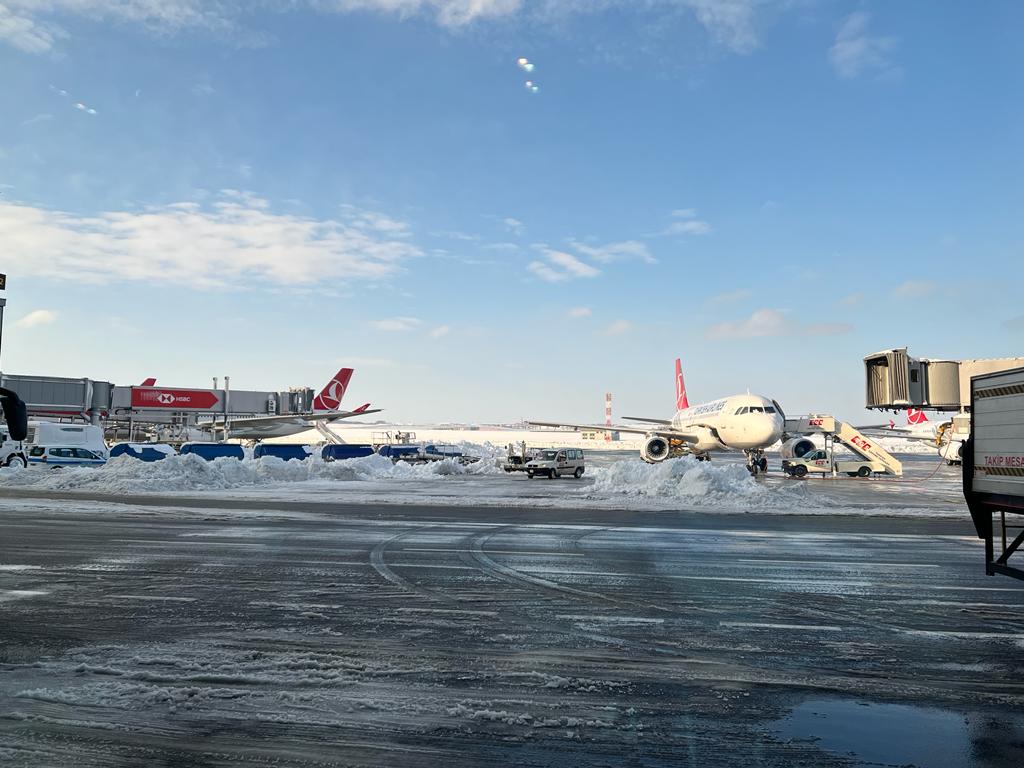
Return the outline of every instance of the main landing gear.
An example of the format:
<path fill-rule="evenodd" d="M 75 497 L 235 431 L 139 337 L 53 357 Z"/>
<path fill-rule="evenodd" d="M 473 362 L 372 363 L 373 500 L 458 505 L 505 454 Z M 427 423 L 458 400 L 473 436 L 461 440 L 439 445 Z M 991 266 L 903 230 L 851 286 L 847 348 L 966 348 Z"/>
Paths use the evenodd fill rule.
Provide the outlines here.
<path fill-rule="evenodd" d="M 746 458 L 746 465 L 749 472 L 756 477 L 759 474 L 767 473 L 768 469 L 768 461 L 764 454 L 764 450 L 748 450 L 744 451 Z"/>

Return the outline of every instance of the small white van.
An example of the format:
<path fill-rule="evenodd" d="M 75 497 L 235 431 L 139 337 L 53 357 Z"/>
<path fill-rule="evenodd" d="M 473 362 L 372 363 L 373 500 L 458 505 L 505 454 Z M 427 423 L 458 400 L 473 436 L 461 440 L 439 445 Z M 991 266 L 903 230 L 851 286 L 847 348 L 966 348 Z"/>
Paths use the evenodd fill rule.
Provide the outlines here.
<path fill-rule="evenodd" d="M 572 448 L 564 448 L 562 449 L 546 449 L 538 451 L 526 464 L 525 468 L 528 478 L 532 478 L 538 474 L 553 479 L 566 475 L 571 475 L 578 479 L 584 474 L 585 468 L 584 453 L 582 449 Z"/>
<path fill-rule="evenodd" d="M 34 447 L 82 448 L 105 460 L 109 457 L 109 451 L 104 440 L 103 430 L 101 426 L 39 421 L 31 421 L 28 426 L 28 434 L 25 443 L 26 453 L 31 454 Z"/>
<path fill-rule="evenodd" d="M 28 463 L 26 452 L 22 442 L 11 440 L 5 425 L 0 425 L 0 467 L 26 467 Z"/>

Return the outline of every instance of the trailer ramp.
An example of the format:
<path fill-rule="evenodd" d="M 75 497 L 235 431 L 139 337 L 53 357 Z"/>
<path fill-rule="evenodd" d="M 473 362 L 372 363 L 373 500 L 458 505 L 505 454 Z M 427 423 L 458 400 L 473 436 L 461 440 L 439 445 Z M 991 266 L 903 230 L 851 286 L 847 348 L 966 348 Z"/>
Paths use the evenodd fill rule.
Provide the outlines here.
<path fill-rule="evenodd" d="M 880 445 L 877 440 L 867 437 L 853 426 L 826 414 L 811 414 L 811 415 L 786 420 L 786 432 L 790 434 L 809 434 L 818 433 L 831 436 L 833 440 L 840 443 L 854 453 L 867 461 L 877 462 L 883 466 L 887 474 L 902 476 L 902 463 Z"/>

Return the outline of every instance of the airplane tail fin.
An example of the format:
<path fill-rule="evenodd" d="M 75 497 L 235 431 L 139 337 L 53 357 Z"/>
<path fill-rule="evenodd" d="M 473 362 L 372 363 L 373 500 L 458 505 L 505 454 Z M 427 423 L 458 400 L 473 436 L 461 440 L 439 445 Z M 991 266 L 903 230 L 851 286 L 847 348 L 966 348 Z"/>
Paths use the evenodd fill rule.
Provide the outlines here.
<path fill-rule="evenodd" d="M 929 421 L 926 415 L 923 411 L 911 408 L 907 410 L 907 424 L 912 426 L 926 423 Z"/>
<path fill-rule="evenodd" d="M 145 379 L 140 386 L 146 387 L 150 387 L 155 386 L 157 379 L 151 377 Z"/>
<path fill-rule="evenodd" d="M 362 413 L 366 411 L 370 407 L 371 403 L 367 402 L 352 411 L 352 413 Z"/>
<path fill-rule="evenodd" d="M 321 391 L 313 401 L 314 411 L 331 411 L 338 410 L 353 373 L 353 368 L 341 368 Z"/>
<path fill-rule="evenodd" d="M 681 360 L 677 358 L 675 362 L 675 380 L 676 406 L 677 410 L 682 410 L 689 407 L 681 365 Z"/>

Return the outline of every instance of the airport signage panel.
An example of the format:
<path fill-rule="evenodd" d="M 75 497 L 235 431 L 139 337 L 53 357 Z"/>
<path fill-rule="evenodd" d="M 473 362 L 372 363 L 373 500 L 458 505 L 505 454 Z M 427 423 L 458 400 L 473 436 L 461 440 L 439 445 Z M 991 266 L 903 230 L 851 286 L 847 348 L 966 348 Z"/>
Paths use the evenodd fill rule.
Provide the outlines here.
<path fill-rule="evenodd" d="M 133 387 L 131 395 L 131 407 L 138 408 L 178 410 L 211 410 L 220 403 L 218 392 L 210 390 L 199 390 Z"/>

